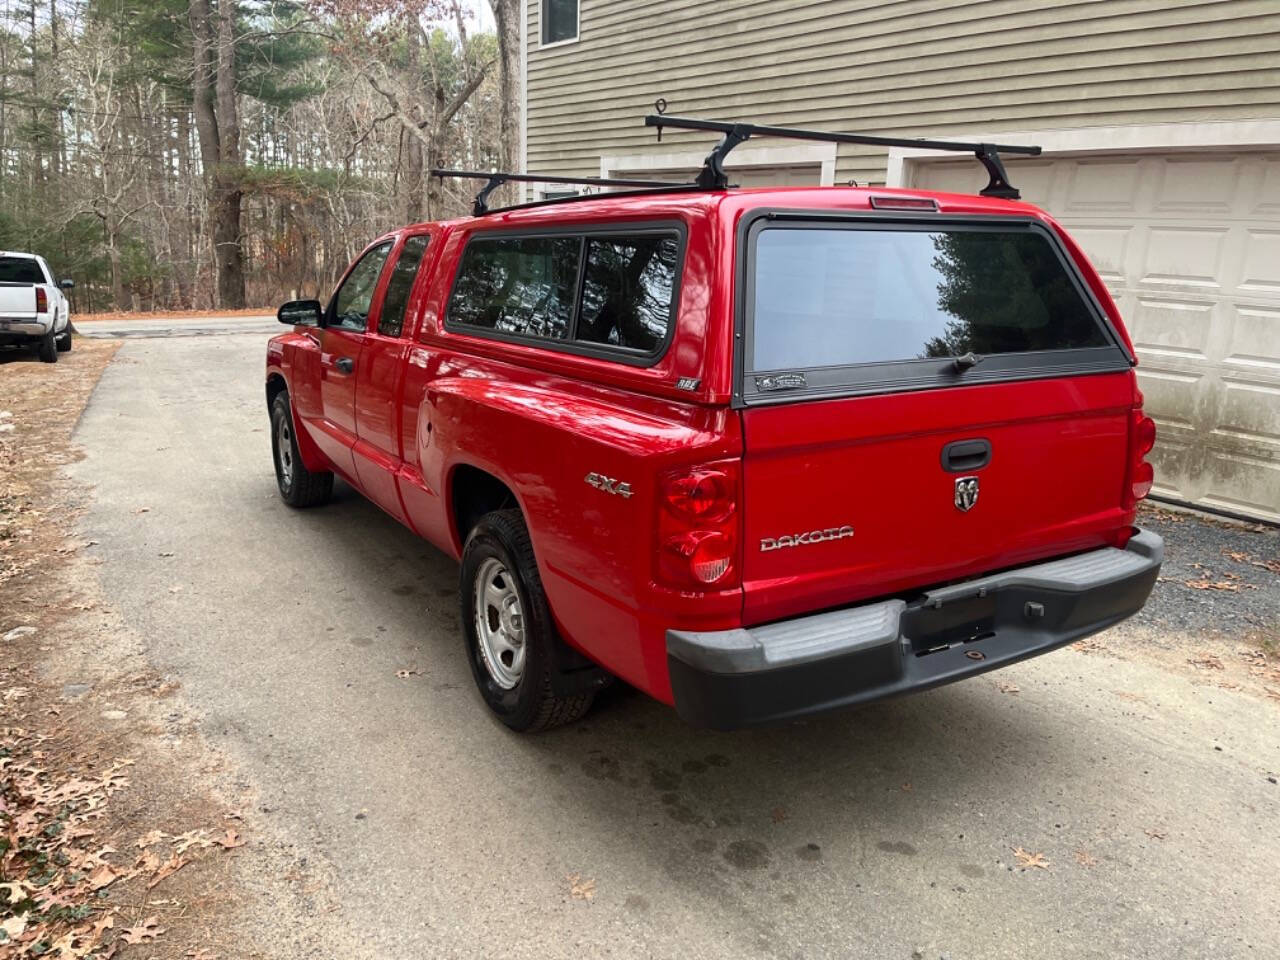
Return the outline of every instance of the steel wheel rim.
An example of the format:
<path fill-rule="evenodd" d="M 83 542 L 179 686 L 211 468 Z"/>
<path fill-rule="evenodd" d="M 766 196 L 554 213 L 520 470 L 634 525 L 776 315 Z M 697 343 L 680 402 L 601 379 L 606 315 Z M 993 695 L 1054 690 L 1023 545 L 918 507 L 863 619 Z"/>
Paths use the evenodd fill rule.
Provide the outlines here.
<path fill-rule="evenodd" d="M 525 662 L 525 627 L 521 603 L 514 579 L 499 559 L 491 557 L 482 561 L 475 577 L 473 591 L 475 627 L 480 656 L 490 677 L 501 689 L 511 690 L 520 682 Z"/>
<path fill-rule="evenodd" d="M 291 484 L 293 473 L 292 440 L 291 427 L 288 416 L 280 419 L 277 431 L 277 457 L 282 485 L 287 487 Z"/>

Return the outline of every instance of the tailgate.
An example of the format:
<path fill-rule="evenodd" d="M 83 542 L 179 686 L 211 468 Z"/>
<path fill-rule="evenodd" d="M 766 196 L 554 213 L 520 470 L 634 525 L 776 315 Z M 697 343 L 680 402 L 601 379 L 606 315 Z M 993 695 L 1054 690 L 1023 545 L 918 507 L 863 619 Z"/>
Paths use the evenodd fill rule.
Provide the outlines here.
<path fill-rule="evenodd" d="M 36 317 L 36 301 L 35 286 L 30 284 L 0 283 L 0 320 L 19 321 L 33 321 Z"/>
<path fill-rule="evenodd" d="M 1135 399 L 1130 359 L 1050 230 L 1028 219 L 973 223 L 876 220 L 807 222 L 764 218 L 748 230 L 743 364 L 745 621 L 755 623 L 918 588 L 1109 543 L 1125 521 L 1121 500 L 1127 462 L 1128 418 Z"/>

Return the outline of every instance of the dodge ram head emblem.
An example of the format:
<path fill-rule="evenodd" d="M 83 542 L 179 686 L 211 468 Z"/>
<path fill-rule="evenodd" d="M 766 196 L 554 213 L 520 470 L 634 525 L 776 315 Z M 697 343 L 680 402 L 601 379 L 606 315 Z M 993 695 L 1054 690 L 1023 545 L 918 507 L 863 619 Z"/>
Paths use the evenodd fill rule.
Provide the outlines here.
<path fill-rule="evenodd" d="M 977 477 L 970 476 L 955 479 L 954 498 L 955 507 L 962 512 L 967 512 L 977 503 L 979 495 L 979 481 Z"/>

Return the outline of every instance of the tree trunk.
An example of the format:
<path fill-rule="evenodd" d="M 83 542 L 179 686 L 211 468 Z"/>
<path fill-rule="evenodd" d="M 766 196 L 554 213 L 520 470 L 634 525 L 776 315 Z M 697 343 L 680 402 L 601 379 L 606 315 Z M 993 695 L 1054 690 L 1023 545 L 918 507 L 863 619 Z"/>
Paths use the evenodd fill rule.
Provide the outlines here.
<path fill-rule="evenodd" d="M 241 212 L 242 192 L 240 180 L 242 169 L 234 55 L 234 21 L 236 6 L 233 0 L 220 0 L 218 10 L 216 89 L 216 113 L 220 144 L 220 161 L 215 172 L 214 207 L 213 212 L 215 257 L 218 269 L 218 304 L 224 308 L 237 309 L 245 306 L 245 284 L 241 229 Z"/>
<path fill-rule="evenodd" d="M 423 145 L 419 137 L 409 136 L 407 142 L 406 164 L 404 183 L 406 194 L 406 221 L 411 224 L 423 220 L 423 190 L 424 158 Z M 410 14 L 406 19 L 407 43 L 407 70 L 414 88 L 421 88 L 422 72 L 420 39 L 421 29 L 416 17 Z"/>
<path fill-rule="evenodd" d="M 500 170 L 524 172 L 521 166 L 522 114 L 521 101 L 521 16 L 525 15 L 524 0 L 489 0 L 496 22 L 499 63 L 498 90 L 500 109 L 499 128 Z M 514 203 L 514 196 L 506 200 Z M 513 186 L 502 188 L 515 190 Z"/>

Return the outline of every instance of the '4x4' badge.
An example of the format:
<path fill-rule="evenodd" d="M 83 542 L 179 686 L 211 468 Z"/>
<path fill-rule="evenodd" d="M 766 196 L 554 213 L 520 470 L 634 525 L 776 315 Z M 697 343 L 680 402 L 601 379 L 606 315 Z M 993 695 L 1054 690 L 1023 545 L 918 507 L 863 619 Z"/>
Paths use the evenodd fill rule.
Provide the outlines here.
<path fill-rule="evenodd" d="M 979 478 L 971 477 L 962 477 L 955 480 L 954 497 L 955 507 L 962 512 L 967 512 L 977 503 L 979 495 Z"/>

